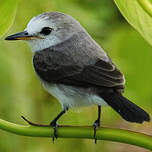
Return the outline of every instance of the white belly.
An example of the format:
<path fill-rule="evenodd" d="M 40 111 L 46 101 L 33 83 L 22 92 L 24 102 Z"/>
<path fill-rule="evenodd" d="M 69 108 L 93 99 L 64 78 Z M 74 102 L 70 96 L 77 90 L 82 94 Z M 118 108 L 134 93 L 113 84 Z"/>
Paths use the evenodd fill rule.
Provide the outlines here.
<path fill-rule="evenodd" d="M 43 87 L 52 95 L 58 99 L 61 104 L 62 104 L 63 108 L 68 107 L 72 107 L 85 106 L 96 105 L 100 105 L 104 106 L 108 104 L 103 100 L 103 99 L 96 95 L 92 93 L 93 92 L 89 89 L 76 88 L 69 86 L 62 85 L 50 84 L 43 81 L 42 80 Z"/>

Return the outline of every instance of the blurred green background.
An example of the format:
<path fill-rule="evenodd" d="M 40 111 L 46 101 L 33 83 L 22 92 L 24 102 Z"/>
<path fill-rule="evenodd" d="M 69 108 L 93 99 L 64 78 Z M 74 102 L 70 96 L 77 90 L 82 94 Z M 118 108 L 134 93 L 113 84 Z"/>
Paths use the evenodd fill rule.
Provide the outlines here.
<path fill-rule="evenodd" d="M 125 74 L 126 84 L 125 96 L 143 108 L 151 114 L 152 108 L 152 48 L 148 44 L 122 17 L 112 0 L 42 0 L 31 0 L 29 1 L 20 1 L 17 11 L 16 17 L 13 25 L 9 31 L 0 41 L 0 118 L 16 123 L 25 124 L 25 123 L 20 116 L 23 115 L 31 120 L 35 122 L 47 124 L 61 111 L 61 106 L 58 101 L 47 93 L 42 87 L 32 67 L 32 54 L 29 48 L 25 42 L 19 41 L 9 42 L 4 40 L 5 36 L 21 31 L 26 27 L 26 25 L 32 17 L 43 12 L 50 11 L 58 11 L 69 14 L 78 20 L 87 30 L 90 34 L 106 51 L 121 71 Z M 129 145 L 105 141 L 98 141 L 98 145 L 95 145 L 93 140 L 65 139 L 58 139 L 53 145 L 52 139 L 44 138 L 37 138 L 18 136 L 0 130 L 0 152 L 11 152 L 15 150 L 17 152 L 60 152 L 71 152 L 99 151 L 106 152 L 126 152 L 138 150 L 140 152 L 147 152 L 144 149 Z M 135 131 L 143 132 L 152 135 L 152 130 L 151 123 L 137 124 L 128 123 L 109 107 L 102 108 L 102 126 L 114 127 L 128 129 Z M 59 121 L 60 124 L 87 125 L 92 125 L 97 116 L 97 107 L 94 106 L 90 107 L 69 110 Z"/>

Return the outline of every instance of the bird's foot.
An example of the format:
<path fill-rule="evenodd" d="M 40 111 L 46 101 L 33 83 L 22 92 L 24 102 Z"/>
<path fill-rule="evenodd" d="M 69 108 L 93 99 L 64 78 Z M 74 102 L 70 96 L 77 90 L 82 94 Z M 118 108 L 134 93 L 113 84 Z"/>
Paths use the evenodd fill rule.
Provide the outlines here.
<path fill-rule="evenodd" d="M 52 140 L 54 144 L 55 138 L 57 139 L 58 138 L 57 131 L 58 125 L 56 121 L 52 121 L 50 124 L 51 128 L 52 126 L 54 130 L 54 135 L 52 139 Z"/>
<path fill-rule="evenodd" d="M 30 125 L 33 126 L 38 126 L 47 127 L 51 127 L 49 126 L 53 127 L 54 131 L 54 135 L 52 139 L 53 141 L 54 144 L 55 138 L 57 139 L 58 135 L 57 137 L 57 131 L 58 125 L 56 121 L 52 121 L 49 125 L 39 124 L 34 123 L 30 121 L 23 116 L 21 116 L 23 119 L 24 120 Z"/>
<path fill-rule="evenodd" d="M 95 145 L 97 143 L 96 132 L 97 128 L 100 127 L 100 120 L 97 119 L 94 123 L 93 125 L 94 129 L 94 133 Z"/>

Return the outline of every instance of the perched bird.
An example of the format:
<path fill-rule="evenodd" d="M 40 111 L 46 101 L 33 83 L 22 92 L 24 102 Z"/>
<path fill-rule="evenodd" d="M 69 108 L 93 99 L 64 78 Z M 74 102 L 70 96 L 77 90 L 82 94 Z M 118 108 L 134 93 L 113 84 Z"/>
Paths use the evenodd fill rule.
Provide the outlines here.
<path fill-rule="evenodd" d="M 147 112 L 146 112 L 123 96 L 125 80 L 123 75 L 114 64 L 107 54 L 104 51 L 92 38 L 87 32 L 80 24 L 80 23 L 70 16 L 59 12 L 52 12 L 48 13 L 44 13 L 32 18 L 24 31 L 7 37 L 6 40 L 25 40 L 30 46 L 32 50 L 33 54 L 33 63 L 34 69 L 42 84 L 45 89 L 51 94 L 57 98 L 62 105 L 63 109 L 59 115 L 49 124 L 54 127 L 54 136 L 57 137 L 57 121 L 70 107 L 81 106 L 98 105 L 98 115 L 97 120 L 93 123 L 94 129 L 94 137 L 96 140 L 96 130 L 100 125 L 100 120 L 101 106 L 108 105 L 112 107 L 115 111 L 119 113 L 121 117 L 127 121 L 132 122 L 141 123 L 145 121 L 150 121 L 150 117 Z"/>

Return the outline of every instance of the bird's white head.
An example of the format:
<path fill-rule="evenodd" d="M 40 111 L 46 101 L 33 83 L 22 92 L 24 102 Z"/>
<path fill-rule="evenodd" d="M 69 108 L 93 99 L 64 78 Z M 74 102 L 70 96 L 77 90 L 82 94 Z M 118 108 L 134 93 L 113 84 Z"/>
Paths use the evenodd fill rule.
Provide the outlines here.
<path fill-rule="evenodd" d="M 53 46 L 63 42 L 71 37 L 72 37 L 72 35 L 82 30 L 84 30 L 83 29 L 80 24 L 80 23 L 70 16 L 62 13 L 56 12 L 52 12 L 50 13 L 44 13 L 32 18 L 28 24 L 24 32 L 17 33 L 7 37 L 6 40 L 26 40 L 30 46 L 33 52 L 37 51 L 42 50 L 51 46 Z"/>

